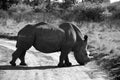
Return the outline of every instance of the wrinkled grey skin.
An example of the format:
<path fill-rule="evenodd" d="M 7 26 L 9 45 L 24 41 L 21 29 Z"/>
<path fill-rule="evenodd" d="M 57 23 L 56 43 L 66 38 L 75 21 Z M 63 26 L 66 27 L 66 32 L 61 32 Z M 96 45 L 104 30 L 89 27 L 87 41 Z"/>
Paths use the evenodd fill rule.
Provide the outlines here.
<path fill-rule="evenodd" d="M 25 60 L 25 54 L 28 49 L 32 46 L 33 46 L 38 50 L 45 53 L 50 53 L 54 52 L 61 51 L 61 56 L 60 54 L 58 66 L 61 67 L 66 66 L 70 66 L 72 65 L 69 60 L 68 57 L 69 52 L 72 51 L 74 52 L 74 55 L 77 62 L 81 65 L 82 65 L 86 64 L 89 60 L 87 53 L 86 46 L 87 48 L 87 41 L 88 37 L 86 34 L 82 40 L 82 35 L 78 27 L 70 23 L 63 23 L 58 26 L 53 27 L 55 26 L 42 22 L 34 25 L 27 25 L 22 29 L 19 31 L 18 36 L 16 47 L 17 47 L 16 51 L 12 54 L 12 61 L 11 59 L 10 63 L 12 66 L 16 66 L 16 59 L 19 58 L 21 62 L 20 65 L 26 65 Z"/>

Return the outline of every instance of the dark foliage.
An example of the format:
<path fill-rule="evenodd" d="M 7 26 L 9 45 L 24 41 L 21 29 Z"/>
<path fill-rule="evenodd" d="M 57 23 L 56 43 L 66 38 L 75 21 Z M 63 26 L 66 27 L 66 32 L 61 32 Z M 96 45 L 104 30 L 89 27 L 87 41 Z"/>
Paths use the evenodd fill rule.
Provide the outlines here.
<path fill-rule="evenodd" d="M 102 13 L 104 12 L 104 8 L 100 7 L 90 8 L 92 7 L 80 7 L 82 8 L 78 8 L 71 10 L 66 10 L 59 12 L 63 15 L 60 15 L 61 18 L 68 21 L 74 21 L 78 22 L 83 21 L 89 21 L 98 22 L 104 20 L 104 17 Z"/>
<path fill-rule="evenodd" d="M 113 14 L 112 15 L 112 17 L 111 15 L 112 19 L 120 19 L 120 2 L 117 3 L 111 4 L 111 5 L 107 7 L 108 11 Z"/>
<path fill-rule="evenodd" d="M 95 7 L 95 8 L 89 8 L 90 7 L 81 10 L 81 14 L 79 15 L 81 17 L 82 20 L 87 20 L 87 21 L 95 21 L 97 22 L 103 20 L 103 17 L 102 14 L 104 12 L 104 9 L 100 7 Z M 82 14 L 82 15 L 81 14 Z"/>
<path fill-rule="evenodd" d="M 0 0 L 0 8 L 4 10 L 8 10 L 8 9 L 11 5 L 16 4 L 20 1 L 17 0 Z"/>

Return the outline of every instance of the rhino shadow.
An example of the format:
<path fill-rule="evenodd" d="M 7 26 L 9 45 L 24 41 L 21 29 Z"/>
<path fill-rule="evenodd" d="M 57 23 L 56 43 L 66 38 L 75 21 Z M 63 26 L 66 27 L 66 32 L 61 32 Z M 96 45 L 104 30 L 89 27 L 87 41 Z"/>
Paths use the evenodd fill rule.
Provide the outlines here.
<path fill-rule="evenodd" d="M 60 67 L 52 65 L 53 66 L 31 66 L 33 67 L 29 66 L 31 67 L 27 66 L 18 66 L 4 65 L 0 65 L 0 70 L 37 70 L 35 69 L 40 70 L 50 69 L 63 68 L 69 68 L 67 67 Z M 71 65 L 73 66 L 69 66 L 72 67 L 79 66 L 81 65 Z"/>

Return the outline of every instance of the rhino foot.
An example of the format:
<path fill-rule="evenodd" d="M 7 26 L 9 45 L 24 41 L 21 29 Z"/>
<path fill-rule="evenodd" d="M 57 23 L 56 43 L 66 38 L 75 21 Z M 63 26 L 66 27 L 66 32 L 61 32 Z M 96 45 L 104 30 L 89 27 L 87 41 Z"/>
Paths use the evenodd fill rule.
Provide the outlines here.
<path fill-rule="evenodd" d="M 27 64 L 25 63 L 20 63 L 21 66 L 27 66 Z"/>
<path fill-rule="evenodd" d="M 70 63 L 65 63 L 65 67 L 69 67 L 72 66 L 72 63 L 68 62 Z"/>
<path fill-rule="evenodd" d="M 72 66 L 72 63 L 68 63 L 60 64 L 59 62 L 58 67 L 68 67 Z"/>
<path fill-rule="evenodd" d="M 87 63 L 78 63 L 81 65 L 85 65 Z"/>
<path fill-rule="evenodd" d="M 17 65 L 13 62 L 10 62 L 11 66 L 15 66 Z"/>
<path fill-rule="evenodd" d="M 65 64 L 61 63 L 60 64 L 59 62 L 58 67 L 65 67 Z"/>

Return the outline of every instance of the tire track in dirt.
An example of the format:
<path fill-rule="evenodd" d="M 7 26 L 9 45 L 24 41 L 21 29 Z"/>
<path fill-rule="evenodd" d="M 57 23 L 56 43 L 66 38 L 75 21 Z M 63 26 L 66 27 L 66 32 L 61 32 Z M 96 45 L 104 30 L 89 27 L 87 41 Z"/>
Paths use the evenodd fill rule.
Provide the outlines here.
<path fill-rule="evenodd" d="M 9 66 L 9 69 L 7 68 L 3 70 L 1 68 L 0 71 L 1 72 L 3 71 L 5 73 L 1 73 L 0 76 L 2 76 L 2 78 L 0 80 L 105 80 L 104 76 L 106 75 L 104 73 L 100 74 L 99 73 L 95 75 L 95 74 L 92 69 L 88 67 L 89 65 L 89 64 L 85 66 L 77 66 L 69 67 L 59 68 L 55 66 L 59 63 L 58 62 L 59 53 L 55 52 L 57 53 L 49 54 L 44 54 L 38 51 L 37 52 L 34 48 L 30 48 L 32 49 L 28 50 L 25 59 L 26 57 L 26 62 L 28 65 L 28 67 L 20 67 L 22 66 L 13 67 Z M 9 49 L 13 50 L 17 49 L 15 47 L 16 42 L 14 41 L 4 40 L 0 39 L 0 46 L 3 46 Z M 73 58 L 71 54 L 70 57 L 70 58 L 71 62 L 75 64 L 75 60 L 71 59 L 72 57 Z M 19 60 L 17 60 L 17 65 L 19 62 Z M 0 62 L 0 68 L 2 64 Z M 8 62 L 7 65 L 9 65 Z M 1 52 L 0 54 L 1 56 Z M 95 77 L 96 76 L 98 77 Z"/>

